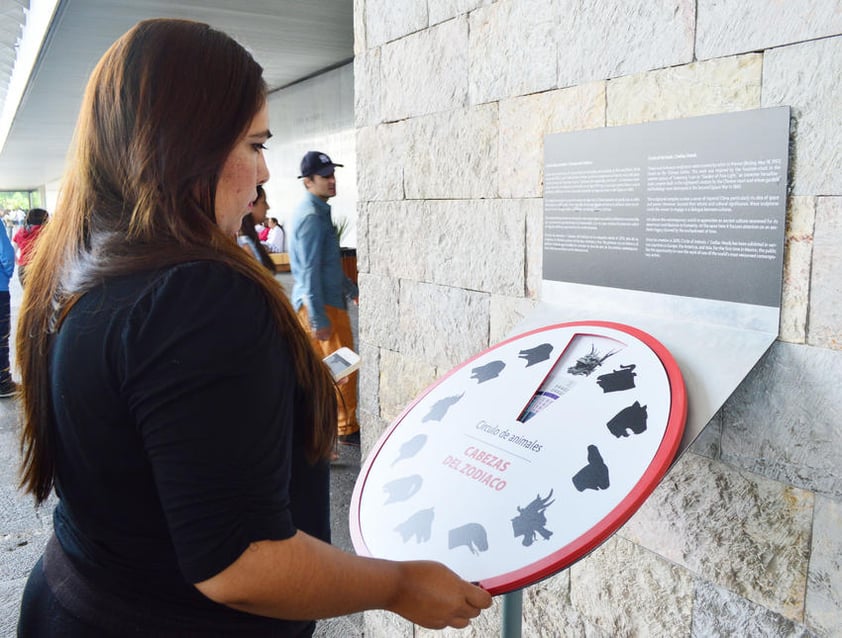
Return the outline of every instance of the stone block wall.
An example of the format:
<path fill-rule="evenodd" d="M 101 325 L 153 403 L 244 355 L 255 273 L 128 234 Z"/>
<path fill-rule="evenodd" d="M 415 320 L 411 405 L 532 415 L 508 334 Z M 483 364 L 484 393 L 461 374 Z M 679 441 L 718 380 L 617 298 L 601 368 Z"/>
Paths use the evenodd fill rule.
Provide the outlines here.
<path fill-rule="evenodd" d="M 779 338 L 641 509 L 617 534 L 580 563 L 524 591 L 523 636 L 842 636 L 842 309 L 842 5 L 836 0 L 683 0 L 608 2 L 573 0 L 355 0 L 355 95 L 360 287 L 361 412 L 365 452 L 411 399 L 439 375 L 504 336 L 536 304 L 541 278 L 543 136 L 553 133 L 785 105 L 792 109 L 784 285 Z M 439 635 L 382 612 L 366 615 L 366 636 Z M 484 637 L 500 634 L 500 600 L 468 630 L 441 634 Z"/>

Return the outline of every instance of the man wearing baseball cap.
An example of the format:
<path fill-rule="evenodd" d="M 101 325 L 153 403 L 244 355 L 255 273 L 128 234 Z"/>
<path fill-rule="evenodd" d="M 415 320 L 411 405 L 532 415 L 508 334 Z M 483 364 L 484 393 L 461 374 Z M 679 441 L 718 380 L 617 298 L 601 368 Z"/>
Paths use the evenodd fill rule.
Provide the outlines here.
<path fill-rule="evenodd" d="M 291 219 L 288 242 L 291 272 L 293 276 L 292 302 L 316 352 L 323 358 L 343 346 L 353 349 L 353 338 L 347 308 L 347 300 L 358 301 L 358 287 L 344 274 L 338 237 L 332 223 L 330 206 L 327 201 L 336 195 L 336 181 L 334 169 L 344 165 L 335 163 L 324 152 L 310 151 L 302 157 L 299 176 L 307 192 L 294 211 Z M 358 374 L 354 372 L 347 383 L 338 386 L 338 435 L 341 443 L 359 445 L 359 426 L 356 416 L 356 387 Z"/>

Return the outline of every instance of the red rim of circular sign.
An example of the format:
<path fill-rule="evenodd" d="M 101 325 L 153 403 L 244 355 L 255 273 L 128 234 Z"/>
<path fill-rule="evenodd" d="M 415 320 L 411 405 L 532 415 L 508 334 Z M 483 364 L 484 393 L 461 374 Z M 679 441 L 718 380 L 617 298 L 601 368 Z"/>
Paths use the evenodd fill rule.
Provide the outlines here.
<path fill-rule="evenodd" d="M 350 532 L 354 546 L 359 554 L 372 556 L 363 538 L 359 515 L 363 490 L 372 467 L 384 445 L 406 416 L 425 396 L 455 373 L 479 358 L 515 340 L 550 330 L 575 327 L 610 328 L 630 335 L 647 345 L 656 355 L 665 369 L 670 389 L 670 408 L 665 432 L 653 459 L 633 488 L 613 509 L 596 524 L 573 541 L 549 555 L 519 569 L 481 581 L 479 584 L 494 596 L 526 587 L 563 570 L 584 557 L 604 542 L 632 516 L 654 490 L 671 465 L 682 439 L 687 411 L 687 397 L 680 369 L 669 351 L 651 335 L 628 325 L 603 321 L 582 321 L 554 324 L 516 335 L 485 350 L 454 368 L 428 387 L 406 407 L 381 436 L 362 468 L 352 494 Z"/>

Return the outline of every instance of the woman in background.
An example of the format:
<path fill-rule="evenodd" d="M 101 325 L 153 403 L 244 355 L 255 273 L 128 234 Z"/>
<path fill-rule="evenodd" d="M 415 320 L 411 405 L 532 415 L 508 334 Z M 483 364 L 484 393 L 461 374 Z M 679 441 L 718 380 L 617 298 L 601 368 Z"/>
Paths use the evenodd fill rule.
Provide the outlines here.
<path fill-rule="evenodd" d="M 262 151 L 270 135 L 262 70 L 242 46 L 209 26 L 179 19 L 141 21 L 109 49 L 94 70 L 85 93 L 57 214 L 44 230 L 25 291 L 17 335 L 17 350 L 22 379 L 22 483 L 40 505 L 55 487 L 54 535 L 28 578 L 18 628 L 20 636 L 311 636 L 316 619 L 380 607 L 427 627 L 463 627 L 492 603 L 489 595 L 440 564 L 427 561 L 398 562 L 353 556 L 329 545 L 329 456 L 335 442 L 336 401 L 330 373 L 314 353 L 281 287 L 266 269 L 236 244 L 236 234 L 268 174 Z M 276 381 L 272 392 L 253 393 L 268 378 Z"/>
<path fill-rule="evenodd" d="M 27 214 L 25 218 L 24 225 L 14 234 L 12 241 L 18 246 L 18 275 L 21 286 L 24 286 L 26 268 L 30 261 L 32 256 L 32 250 L 35 242 L 48 218 L 48 214 L 46 210 L 39 208 L 33 208 Z"/>
<path fill-rule="evenodd" d="M 256 229 L 256 224 L 265 222 L 267 207 L 265 190 L 261 185 L 257 185 L 258 196 L 252 204 L 252 211 L 243 218 L 237 239 L 239 245 L 245 248 L 271 272 L 275 273 L 275 266 L 268 252 L 261 242 Z"/>

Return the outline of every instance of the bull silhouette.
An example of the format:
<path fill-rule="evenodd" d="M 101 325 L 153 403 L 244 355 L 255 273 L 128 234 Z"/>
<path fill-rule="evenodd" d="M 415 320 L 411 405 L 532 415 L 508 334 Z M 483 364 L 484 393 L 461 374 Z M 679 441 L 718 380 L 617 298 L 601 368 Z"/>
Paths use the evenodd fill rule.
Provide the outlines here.
<path fill-rule="evenodd" d="M 546 528 L 547 521 L 544 512 L 554 501 L 550 501 L 553 491 L 552 489 L 545 498 L 541 498 L 540 494 L 524 508 L 517 507 L 519 515 L 511 520 L 515 538 L 523 536 L 522 544 L 525 546 L 531 546 L 536 539 L 536 535 L 540 535 L 544 540 L 548 540 L 554 533 Z"/>
<path fill-rule="evenodd" d="M 448 536 L 448 548 L 453 549 L 460 546 L 466 546 L 473 554 L 478 555 L 478 550 L 483 552 L 488 550 L 487 532 L 481 524 L 475 523 L 469 523 L 460 527 L 450 530 Z"/>

